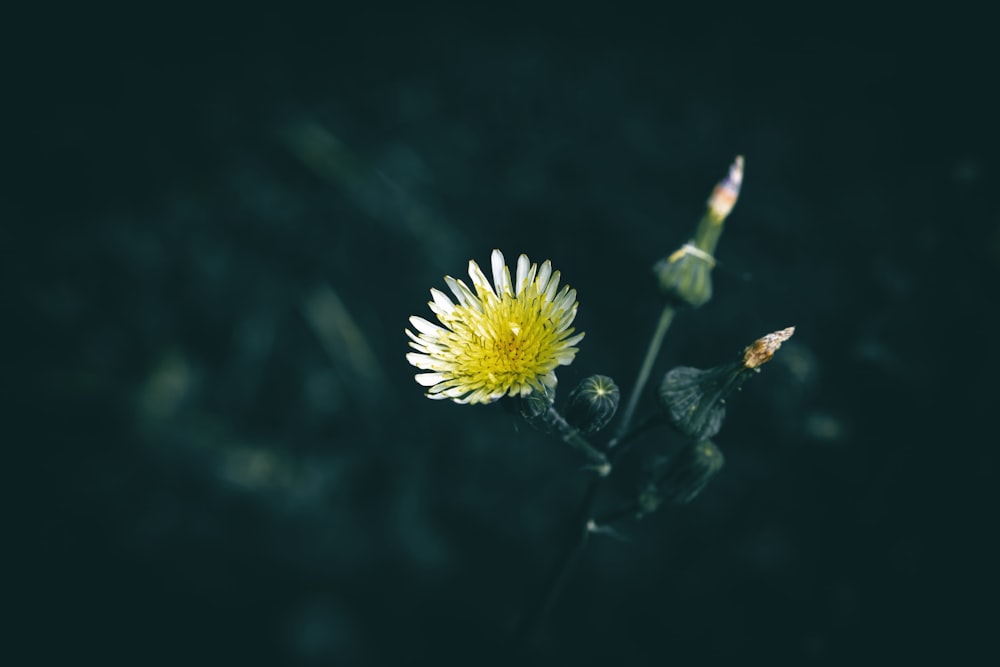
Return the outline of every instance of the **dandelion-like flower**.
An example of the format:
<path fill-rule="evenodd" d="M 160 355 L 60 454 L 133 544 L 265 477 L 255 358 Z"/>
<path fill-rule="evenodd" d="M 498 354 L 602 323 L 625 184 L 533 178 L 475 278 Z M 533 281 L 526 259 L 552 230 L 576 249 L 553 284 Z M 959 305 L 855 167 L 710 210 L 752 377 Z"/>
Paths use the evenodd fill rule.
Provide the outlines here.
<path fill-rule="evenodd" d="M 450 399 L 458 403 L 488 403 L 505 396 L 525 396 L 556 387 L 555 367 L 572 363 L 578 349 L 574 347 L 583 337 L 583 333 L 575 334 L 571 326 L 577 311 L 576 291 L 566 286 L 559 290 L 560 275 L 547 260 L 540 267 L 523 254 L 518 258 L 513 282 L 502 252 L 494 249 L 491 256 L 492 286 L 475 260 L 470 260 L 468 272 L 474 289 L 447 275 L 445 281 L 458 303 L 437 289 L 430 290 L 433 299 L 428 305 L 443 327 L 414 315 L 409 320 L 416 332 L 406 329 L 413 351 L 405 356 L 411 365 L 428 372 L 415 375 L 417 383 L 429 388 L 427 397 L 437 399 Z"/>

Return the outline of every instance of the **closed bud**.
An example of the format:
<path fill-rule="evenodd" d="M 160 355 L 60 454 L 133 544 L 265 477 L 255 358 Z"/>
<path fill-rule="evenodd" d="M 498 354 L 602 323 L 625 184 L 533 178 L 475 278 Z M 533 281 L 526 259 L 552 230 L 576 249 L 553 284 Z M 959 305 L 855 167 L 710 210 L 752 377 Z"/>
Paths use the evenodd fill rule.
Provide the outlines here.
<path fill-rule="evenodd" d="M 726 366 L 705 370 L 689 367 L 677 367 L 665 374 L 659 389 L 659 402 L 671 424 L 681 432 L 695 440 L 705 440 L 717 434 L 721 428 L 726 412 L 725 399 L 742 384 L 746 376 L 742 364 L 731 364 Z"/>
<path fill-rule="evenodd" d="M 660 486 L 666 498 L 672 502 L 683 505 L 693 500 L 724 465 L 724 455 L 711 440 L 705 440 L 683 448 L 671 461 Z"/>
<path fill-rule="evenodd" d="M 613 379 L 604 375 L 593 375 L 580 382 L 570 393 L 565 413 L 566 421 L 585 436 L 598 431 L 608 424 L 615 414 L 620 400 L 620 391 Z"/>
<path fill-rule="evenodd" d="M 700 250 L 689 242 L 668 257 L 661 260 L 653 267 L 661 290 L 668 298 L 680 304 L 698 307 L 709 301 L 712 295 L 712 283 L 711 272 L 716 262 L 711 255 Z"/>
<path fill-rule="evenodd" d="M 654 267 L 661 291 L 676 303 L 698 307 L 709 301 L 712 295 L 712 282 L 711 273 L 716 263 L 714 255 L 723 227 L 723 223 L 736 204 L 743 180 L 744 160 L 742 156 L 737 156 L 725 179 L 716 186 L 708 200 L 706 210 L 695 231 L 693 238 L 667 257 L 659 261 Z"/>
<path fill-rule="evenodd" d="M 721 428 L 726 412 L 725 404 L 728 397 L 741 386 L 749 376 L 759 371 L 760 367 L 773 358 L 774 354 L 794 333 L 794 326 L 763 336 L 746 348 L 740 361 L 706 370 L 689 367 L 677 367 L 667 372 L 659 387 L 658 400 L 670 423 L 682 433 L 697 441 L 706 440 L 717 434 Z"/>
<path fill-rule="evenodd" d="M 686 504 L 693 500 L 719 471 L 725 462 L 722 453 L 709 439 L 686 446 L 670 458 L 657 460 L 652 466 L 650 477 L 644 485 L 639 494 L 639 515 L 650 513 L 659 507 L 662 502 L 667 501 L 677 504 Z"/>

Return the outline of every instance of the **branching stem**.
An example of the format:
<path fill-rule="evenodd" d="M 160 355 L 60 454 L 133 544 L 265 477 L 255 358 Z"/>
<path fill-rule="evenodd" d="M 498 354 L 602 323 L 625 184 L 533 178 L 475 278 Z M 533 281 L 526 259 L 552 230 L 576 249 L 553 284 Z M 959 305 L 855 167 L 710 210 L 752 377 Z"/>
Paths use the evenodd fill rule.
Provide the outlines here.
<path fill-rule="evenodd" d="M 563 440 L 583 450 L 598 467 L 599 476 L 591 478 L 580 504 L 574 524 L 577 528 L 568 541 L 543 589 L 538 602 L 530 613 L 523 618 L 518 630 L 518 634 L 522 643 L 527 646 L 536 640 L 563 588 L 586 545 L 593 525 L 592 515 L 600 482 L 611 470 L 611 462 L 626 453 L 624 445 L 661 421 L 654 415 L 630 431 L 632 419 L 639 400 L 651 373 L 663 341 L 676 313 L 675 307 L 669 304 L 664 307 L 651 340 L 616 435 L 607 444 L 608 457 L 596 449 L 551 408 L 554 414 L 549 415 L 550 422 L 556 425 Z M 619 519 L 635 511 L 634 505 L 603 517 L 595 524 L 602 525 Z"/>

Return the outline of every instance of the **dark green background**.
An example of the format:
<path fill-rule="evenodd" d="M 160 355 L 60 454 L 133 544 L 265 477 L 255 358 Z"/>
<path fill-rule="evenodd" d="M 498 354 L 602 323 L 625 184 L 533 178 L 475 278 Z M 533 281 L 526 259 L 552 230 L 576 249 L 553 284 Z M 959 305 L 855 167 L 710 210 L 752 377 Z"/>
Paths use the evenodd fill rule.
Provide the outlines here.
<path fill-rule="evenodd" d="M 316 13 L 162 9 L 79 10 L 13 18 L 7 85 L 12 172 L 0 239 L 9 305 L 7 363 L 10 462 L 15 633 L 36 663 L 90 656 L 106 664 L 510 664 L 510 633 L 551 566 L 585 482 L 578 455 L 494 407 L 457 406 L 425 400 L 404 359 L 406 317 L 427 315 L 427 290 L 498 248 L 552 261 L 579 293 L 578 327 L 588 333 L 574 364 L 560 371 L 562 392 L 595 371 L 630 386 L 660 306 L 649 267 L 687 238 L 712 187 L 738 152 L 747 156 L 745 191 L 721 241 L 714 301 L 677 319 L 658 366 L 721 364 L 765 332 L 795 324 L 796 337 L 734 401 L 718 442 L 728 466 L 693 504 L 620 527 L 628 541 L 595 541 L 580 563 L 533 659 L 550 664 L 848 663 L 976 654 L 988 629 L 989 502 L 998 457 L 976 419 L 992 405 L 993 336 L 987 330 L 1000 257 L 991 128 L 989 48 L 982 16 L 899 12 L 733 14 L 724 8 L 584 9 L 577 5 L 447 11 L 426 5 L 379 10 L 326 6 Z M 302 308 L 319 289 L 337 294 L 370 356 L 323 339 Z M 332 171 L 316 170 L 289 149 L 289 134 L 307 125 L 335 138 Z M 601 505 L 632 492 L 627 474 Z"/>

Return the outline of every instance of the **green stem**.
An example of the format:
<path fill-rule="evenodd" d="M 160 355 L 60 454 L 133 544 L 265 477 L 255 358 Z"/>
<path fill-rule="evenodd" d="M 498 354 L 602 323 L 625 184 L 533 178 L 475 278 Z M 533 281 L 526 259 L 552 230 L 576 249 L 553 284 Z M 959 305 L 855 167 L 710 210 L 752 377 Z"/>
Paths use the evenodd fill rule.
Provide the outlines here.
<path fill-rule="evenodd" d="M 594 447 L 585 438 L 581 437 L 577 431 L 567 436 L 563 436 L 565 441 L 584 452 L 593 463 L 595 469 L 599 476 L 604 477 L 611 473 L 611 465 L 606 456 Z"/>
<path fill-rule="evenodd" d="M 589 537 L 589 520 L 597 495 L 600 477 L 592 477 L 583 496 L 574 524 L 579 528 L 569 538 L 546 583 L 542 588 L 543 592 L 531 612 L 523 617 L 517 632 L 521 645 L 527 647 L 535 643 L 564 586 L 580 557 Z"/>
<path fill-rule="evenodd" d="M 632 501 L 594 519 L 594 524 L 599 527 L 611 525 L 620 520 L 629 517 L 635 517 L 638 510 L 638 503 Z"/>
<path fill-rule="evenodd" d="M 625 454 L 634 440 L 639 436 L 654 427 L 664 423 L 664 419 L 659 413 L 655 413 L 640 423 L 630 431 L 619 438 L 615 439 L 615 449 L 609 453 L 608 459 L 611 464 L 616 464 Z"/>
<path fill-rule="evenodd" d="M 651 339 L 645 357 L 634 386 L 629 396 L 629 400 L 618 428 L 615 435 L 607 445 L 610 450 L 622 441 L 629 428 L 639 400 L 651 373 L 666 333 L 669 328 L 676 313 L 675 307 L 668 303 L 661 313 L 657 326 Z"/>
<path fill-rule="evenodd" d="M 586 544 L 590 533 L 590 523 L 600 481 L 611 472 L 611 464 L 606 456 L 595 448 L 561 417 L 551 406 L 546 420 L 555 425 L 564 441 L 584 451 L 595 463 L 600 476 L 591 479 L 580 505 L 575 524 L 578 527 L 555 566 L 540 599 L 533 612 L 524 617 L 518 633 L 525 644 L 531 644 L 537 637 Z M 620 424 L 615 435 L 608 444 L 608 451 L 621 443 L 626 443 L 660 421 L 654 417 L 648 420 L 633 431 L 629 430 L 638 401 L 651 373 L 665 336 L 676 313 L 675 307 L 669 304 L 664 307 L 651 340 Z M 625 453 L 623 449 L 612 454 L 613 459 Z"/>
<path fill-rule="evenodd" d="M 546 422 L 555 427 L 563 441 L 580 450 L 593 462 L 594 468 L 601 477 L 607 476 L 611 470 L 611 465 L 605 455 L 595 447 L 561 416 L 554 408 L 550 406 L 546 418 Z"/>

